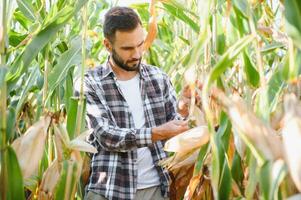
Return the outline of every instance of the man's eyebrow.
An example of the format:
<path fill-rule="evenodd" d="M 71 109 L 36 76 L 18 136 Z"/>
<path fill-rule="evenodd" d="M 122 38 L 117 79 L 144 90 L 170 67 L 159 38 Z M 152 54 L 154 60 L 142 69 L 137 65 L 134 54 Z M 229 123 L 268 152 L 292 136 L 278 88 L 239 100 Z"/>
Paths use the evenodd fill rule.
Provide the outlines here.
<path fill-rule="evenodd" d="M 134 48 L 134 46 L 122 46 L 121 48 L 123 49 Z M 144 39 L 142 42 L 137 45 L 137 47 L 141 46 L 144 42 Z"/>

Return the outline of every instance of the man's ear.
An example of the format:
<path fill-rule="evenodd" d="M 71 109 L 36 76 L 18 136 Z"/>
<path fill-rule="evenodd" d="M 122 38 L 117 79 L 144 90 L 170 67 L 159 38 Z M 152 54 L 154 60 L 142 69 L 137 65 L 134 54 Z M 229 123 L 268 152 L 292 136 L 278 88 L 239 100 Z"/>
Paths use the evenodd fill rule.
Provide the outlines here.
<path fill-rule="evenodd" d="M 106 38 L 104 38 L 103 43 L 107 50 L 108 51 L 111 53 L 112 51 L 112 45 L 110 41 Z"/>

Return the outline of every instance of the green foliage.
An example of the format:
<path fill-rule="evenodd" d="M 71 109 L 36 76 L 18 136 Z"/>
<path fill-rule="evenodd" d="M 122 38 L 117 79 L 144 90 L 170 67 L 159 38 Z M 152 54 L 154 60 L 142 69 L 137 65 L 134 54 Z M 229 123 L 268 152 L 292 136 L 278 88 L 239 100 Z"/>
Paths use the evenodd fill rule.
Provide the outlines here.
<path fill-rule="evenodd" d="M 281 1 L 211 0 L 187 1 L 172 0 L 168 1 L 158 1 L 156 5 L 157 12 L 158 32 L 156 39 L 144 57 L 146 62 L 160 67 L 169 75 L 178 93 L 186 83 L 183 77 L 186 70 L 192 68 L 196 70 L 197 79 L 203 83 L 202 100 L 202 105 L 210 132 L 210 142 L 202 146 L 195 162 L 194 175 L 202 174 L 204 168 L 210 168 L 210 179 L 215 199 L 259 199 L 277 199 L 286 198 L 293 193 L 280 186 L 288 181 L 284 177 L 289 173 L 286 162 L 270 161 L 265 158 L 254 143 L 242 133 L 237 134 L 247 148 L 242 155 L 233 142 L 233 127 L 226 113 L 222 112 L 214 116 L 215 110 L 210 107 L 213 88 L 218 87 L 229 97 L 234 93 L 238 93 L 259 119 L 266 125 L 272 127 L 273 114 L 282 107 L 284 93 L 300 89 L 297 85 L 301 71 L 301 4 L 299 0 L 287 0 Z M 0 77 L 1 92 L 7 89 L 7 95 L 1 96 L 2 105 L 7 105 L 5 112 L 1 113 L 1 120 L 5 119 L 5 136 L 1 134 L 1 168 L 1 172 L 6 169 L 9 178 L 5 182 L 7 190 L 7 199 L 24 199 L 24 192 L 22 174 L 14 151 L 9 145 L 43 115 L 50 112 L 54 121 L 66 123 L 67 131 L 70 139 L 75 139 L 78 127 L 84 129 L 85 103 L 83 99 L 74 96 L 74 83 L 81 75 L 81 67 L 94 67 L 106 61 L 108 54 L 103 46 L 102 23 L 104 12 L 116 2 L 102 0 L 90 1 L 81 0 L 53 1 L 32 0 L 17 0 L 16 8 L 12 8 L 10 21 L 7 20 L 8 26 L 5 52 L 1 52 Z M 65 159 L 62 163 L 62 172 L 55 194 L 56 199 L 71 199 L 78 179 L 76 171 L 80 166 Z M 53 140 L 49 137 L 42 164 L 39 169 L 39 174 L 34 181 L 41 180 L 46 168 L 56 156 Z M 139 14 L 146 29 L 150 18 L 149 3 L 138 3 L 131 5 Z M 86 27 L 80 14 L 87 4 L 88 21 Z M 80 39 L 83 29 L 89 29 L 89 35 Z M 85 58 L 91 61 L 92 65 L 86 66 Z M 33 185 L 30 189 L 34 191 L 38 185 Z M 50 128 L 47 134 L 51 135 L 53 130 Z M 238 194 L 233 192 L 238 185 Z M 201 197 L 209 197 L 208 193 Z M 285 20 L 285 27 L 281 22 Z M 282 5 L 285 9 L 282 13 Z"/>
<path fill-rule="evenodd" d="M 4 151 L 4 155 L 6 165 L 7 175 L 8 180 L 6 193 L 7 197 L 6 199 L 9 200 L 19 199 L 21 200 L 25 199 L 24 195 L 23 180 L 22 174 L 19 165 L 15 152 L 11 147 L 6 147 L 8 148 Z"/>

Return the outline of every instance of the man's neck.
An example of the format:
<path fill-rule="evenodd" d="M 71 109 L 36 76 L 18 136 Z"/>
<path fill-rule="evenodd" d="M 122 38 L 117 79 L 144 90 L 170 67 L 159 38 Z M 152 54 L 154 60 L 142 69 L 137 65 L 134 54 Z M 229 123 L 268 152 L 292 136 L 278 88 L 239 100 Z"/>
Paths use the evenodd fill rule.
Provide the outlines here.
<path fill-rule="evenodd" d="M 109 61 L 113 71 L 114 71 L 115 74 L 118 80 L 124 81 L 129 80 L 133 78 L 137 75 L 138 72 L 136 71 L 127 71 L 117 66 L 114 62 L 111 56 L 109 60 Z"/>

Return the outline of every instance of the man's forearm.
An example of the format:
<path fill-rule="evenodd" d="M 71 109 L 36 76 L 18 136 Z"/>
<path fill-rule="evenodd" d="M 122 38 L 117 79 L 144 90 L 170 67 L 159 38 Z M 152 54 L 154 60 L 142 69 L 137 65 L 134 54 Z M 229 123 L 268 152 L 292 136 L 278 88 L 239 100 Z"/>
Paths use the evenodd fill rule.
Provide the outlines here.
<path fill-rule="evenodd" d="M 174 136 L 179 134 L 189 129 L 187 121 L 177 120 L 173 120 L 166 123 L 156 127 L 153 127 L 151 130 L 151 138 L 152 142 L 156 142 L 156 141 L 169 139 Z"/>
<path fill-rule="evenodd" d="M 152 134 L 152 141 L 153 143 L 160 140 L 164 140 L 165 139 L 164 137 L 164 133 L 163 133 L 161 129 L 160 131 L 160 127 L 153 127 L 151 132 Z"/>

